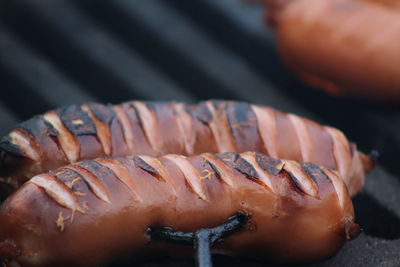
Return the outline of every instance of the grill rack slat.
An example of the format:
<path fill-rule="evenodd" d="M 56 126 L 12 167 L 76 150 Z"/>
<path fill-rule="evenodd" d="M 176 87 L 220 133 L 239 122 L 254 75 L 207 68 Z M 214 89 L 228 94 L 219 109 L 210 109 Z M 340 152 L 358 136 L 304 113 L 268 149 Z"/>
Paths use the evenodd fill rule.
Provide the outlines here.
<path fill-rule="evenodd" d="M 80 56 L 88 58 L 93 64 L 102 66 L 110 76 L 112 76 L 122 84 L 124 89 L 128 91 L 127 95 L 133 96 L 137 98 L 162 100 L 171 98 L 181 100 L 190 100 L 188 93 L 179 88 L 170 79 L 159 72 L 146 62 L 140 56 L 120 42 L 99 28 L 87 17 L 69 1 L 46 1 L 46 4 L 39 0 L 33 0 L 31 1 L 19 1 L 20 7 L 34 14 L 34 17 L 42 20 L 57 32 L 60 32 L 64 40 L 80 52 Z M 41 29 L 36 28 L 37 33 L 40 34 Z M 158 92 L 157 88 L 164 88 Z M 49 40 L 53 37 L 48 35 Z M 109 89 L 114 91 L 114 87 Z"/>
<path fill-rule="evenodd" d="M 7 66 L 14 75 L 32 88 L 32 90 L 38 94 L 48 103 L 50 107 L 54 107 L 76 103 L 77 99 L 81 102 L 87 102 L 92 101 L 95 99 L 84 91 L 76 84 L 67 78 L 53 66 L 35 54 L 26 47 L 9 32 L 4 26 L 0 25 L 0 60 L 1 64 Z"/>
<path fill-rule="evenodd" d="M 8 45 L 13 53 L 6 55 L 10 61 L 15 57 L 15 68 L 0 59 L 0 80 L 5 90 L 0 90 L 0 130 L 3 134 L 17 119 L 24 119 L 60 104 L 50 98 L 46 102 L 42 96 L 50 85 L 68 92 L 76 90 L 84 95 L 93 95 L 93 99 L 105 102 L 120 102 L 132 98 L 194 100 L 212 97 L 231 98 L 272 105 L 283 110 L 298 113 L 342 129 L 365 150 L 376 149 L 381 153 L 382 167 L 378 167 L 368 179 L 364 194 L 355 199 L 355 205 L 366 231 L 357 239 L 349 243 L 333 258 L 312 266 L 400 266 L 399 230 L 393 229 L 399 225 L 400 210 L 399 183 L 400 166 L 395 160 L 400 147 L 399 121 L 398 110 L 361 101 L 335 99 L 321 92 L 310 89 L 294 79 L 282 65 L 276 52 L 272 33 L 260 24 L 262 11 L 251 6 L 252 12 L 246 12 L 241 1 L 222 0 L 217 2 L 211 0 L 195 1 L 146 1 L 134 3 L 128 0 L 90 2 L 89 0 L 70 2 L 62 0 L 47 1 L 31 0 L 19 1 L 5 1 L 0 4 L 0 30 L 5 29 L 0 36 L 6 36 L 12 40 Z M 143 262 L 139 266 L 191 266 L 193 261 L 164 260 Z M 235 266 L 262 266 L 263 263 L 220 257 L 216 262 Z M 42 71 L 47 82 L 39 83 L 22 77 L 32 75 Z M 135 29 L 148 34 L 140 44 L 136 44 L 140 36 L 131 37 L 123 35 L 135 34 Z M 390 223 L 389 229 L 368 230 L 379 227 L 379 221 Z M 24 97 L 11 99 L 9 91 L 14 91 Z M 18 60 L 18 53 L 27 53 L 28 59 Z M 167 32 L 180 27 L 180 36 Z M 99 11 L 109 9 L 113 11 L 106 16 Z M 45 62 L 43 67 L 38 63 L 39 70 L 35 70 L 36 62 Z M 128 23 L 125 30 L 117 31 L 124 23 Z M 186 70 L 184 79 L 179 76 L 181 70 Z M 120 56 L 118 61 L 113 57 L 115 50 Z M 147 41 L 153 41 L 151 47 L 146 47 Z M 150 54 L 156 49 L 161 49 L 156 55 Z M 243 71 L 247 79 L 240 80 Z M 170 88 L 159 93 L 158 88 Z M 166 57 L 164 52 L 172 52 Z M 208 87 L 200 93 L 203 86 Z M 31 23 L 26 23 L 21 16 Z"/>

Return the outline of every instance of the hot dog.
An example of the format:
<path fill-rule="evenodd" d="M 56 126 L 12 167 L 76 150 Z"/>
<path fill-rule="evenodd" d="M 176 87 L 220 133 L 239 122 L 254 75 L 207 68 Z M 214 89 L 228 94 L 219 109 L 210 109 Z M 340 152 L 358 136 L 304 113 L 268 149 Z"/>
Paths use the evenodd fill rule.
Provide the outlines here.
<path fill-rule="evenodd" d="M 400 23 L 399 13 L 400 3 L 395 0 L 266 0 L 268 7 L 267 18 L 276 28 L 278 47 L 284 61 L 305 81 L 313 86 L 322 88 L 331 93 L 363 97 L 378 100 L 396 102 L 400 101 L 400 71 L 397 66 L 400 61 L 399 49 Z"/>
<path fill-rule="evenodd" d="M 3 138 L 0 144 L 0 173 L 3 181 L 17 188 L 31 176 L 71 163 L 103 156 L 121 156 L 139 154 L 157 156 L 172 153 L 186 155 L 193 155 L 205 152 L 234 152 L 257 151 L 276 158 L 282 158 L 304 162 L 308 161 L 318 165 L 338 169 L 349 189 L 351 196 L 359 191 L 363 185 L 365 172 L 371 169 L 373 164 L 369 158 L 357 150 L 354 144 L 348 141 L 342 132 L 331 127 L 323 126 L 292 114 L 286 114 L 271 108 L 239 102 L 223 101 L 208 101 L 193 105 L 170 102 L 162 103 L 133 101 L 118 105 L 103 105 L 91 103 L 80 106 L 75 105 L 48 112 L 22 123 Z"/>
<path fill-rule="evenodd" d="M 241 154 L 233 153 L 216 154 L 207 153 L 196 156 L 167 155 L 157 158 L 146 156 L 134 156 L 110 158 L 101 158 L 75 163 L 50 172 L 35 176 L 13 193 L 0 208 L 0 258 L 10 264 L 25 266 L 97 266 L 111 261 L 117 257 L 129 255 L 178 255 L 186 252 L 182 246 L 159 243 L 149 243 L 145 230 L 151 226 L 166 226 L 183 231 L 193 231 L 200 228 L 216 226 L 233 214 L 241 212 L 251 217 L 244 230 L 232 235 L 216 248 L 220 252 L 256 258 L 265 258 L 278 262 L 304 262 L 326 258 L 330 256 L 359 231 L 354 221 L 353 207 L 345 184 L 335 171 L 309 163 L 299 163 L 287 160 L 276 160 L 257 152 L 246 152 Z"/>

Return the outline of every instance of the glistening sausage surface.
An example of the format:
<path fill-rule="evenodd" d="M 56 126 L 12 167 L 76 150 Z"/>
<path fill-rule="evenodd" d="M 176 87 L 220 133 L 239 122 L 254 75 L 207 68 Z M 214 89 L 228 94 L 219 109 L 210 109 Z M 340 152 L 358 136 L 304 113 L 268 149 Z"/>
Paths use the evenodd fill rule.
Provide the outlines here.
<path fill-rule="evenodd" d="M 354 95 L 372 99 L 396 102 L 400 102 L 400 70 L 398 66 L 400 58 L 400 2 L 395 0 L 266 0 L 269 10 L 268 17 L 276 27 L 279 51 L 287 65 L 297 72 L 301 78 L 310 84 L 336 94 Z"/>
<path fill-rule="evenodd" d="M 81 106 L 69 106 L 37 116 L 21 124 L 4 137 L 0 145 L 1 151 L 1 179 L 16 188 L 32 176 L 74 162 L 104 156 L 121 156 L 139 154 L 154 156 L 163 155 L 169 153 L 191 155 L 207 152 L 236 152 L 255 151 L 268 154 L 273 157 L 312 163 L 338 169 L 352 195 L 362 188 L 365 172 L 372 167 L 372 162 L 368 157 L 357 151 L 355 145 L 347 140 L 343 133 L 336 129 L 321 125 L 296 115 L 283 113 L 271 108 L 239 102 L 223 101 L 208 101 L 193 105 L 169 102 L 164 103 L 132 101 L 119 105 L 86 104 Z"/>
<path fill-rule="evenodd" d="M 189 157 L 168 155 L 157 158 L 146 156 L 134 156 L 118 158 L 102 158 L 68 165 L 52 172 L 35 176 L 13 193 L 0 208 L 0 258 L 7 259 L 10 263 L 25 266 L 93 266 L 106 263 L 122 255 L 180 255 L 187 252 L 184 247 L 163 243 L 149 243 L 145 233 L 148 226 L 168 226 L 180 231 L 190 231 L 218 225 L 237 212 L 244 212 L 250 216 L 250 220 L 244 230 L 231 236 L 215 248 L 219 252 L 258 258 L 265 258 L 279 262 L 299 262 L 319 260 L 330 256 L 341 247 L 344 242 L 358 232 L 358 227 L 354 222 L 353 208 L 345 185 L 336 172 L 308 163 L 299 164 L 293 161 L 280 161 L 255 152 L 247 152 L 242 154 L 228 153 L 218 155 L 210 153 Z"/>

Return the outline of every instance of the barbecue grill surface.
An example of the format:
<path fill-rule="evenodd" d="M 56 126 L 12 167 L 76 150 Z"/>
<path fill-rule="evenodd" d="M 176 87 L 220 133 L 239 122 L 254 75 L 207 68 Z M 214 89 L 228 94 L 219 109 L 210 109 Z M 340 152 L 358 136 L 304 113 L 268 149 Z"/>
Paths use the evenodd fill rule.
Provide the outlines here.
<path fill-rule="evenodd" d="M 364 192 L 354 199 L 354 203 L 358 221 L 364 230 L 358 238 L 350 242 L 333 258 L 307 266 L 400 266 L 400 166 L 397 155 L 400 150 L 400 114 L 398 109 L 356 100 L 334 98 L 321 92 L 308 88 L 299 82 L 282 65 L 276 52 L 273 33 L 262 24 L 262 6 L 250 5 L 238 0 L 165 1 L 159 0 L 134 1 L 128 0 L 99 1 L 79 0 L 7 0 L 0 3 L 0 135 L 4 134 L 20 121 L 50 109 L 65 105 L 93 101 L 118 103 L 132 99 L 153 100 L 173 100 L 194 102 L 212 98 L 231 99 L 273 106 L 284 111 L 296 113 L 341 129 L 365 151 L 378 150 L 381 154 L 378 167 L 369 175 Z M 215 266 L 264 266 L 265 263 L 220 256 L 214 256 Z M 134 266 L 193 266 L 193 260 L 155 259 L 144 262 L 136 262 Z M 112 266 L 128 266 L 133 264 L 125 263 Z"/>

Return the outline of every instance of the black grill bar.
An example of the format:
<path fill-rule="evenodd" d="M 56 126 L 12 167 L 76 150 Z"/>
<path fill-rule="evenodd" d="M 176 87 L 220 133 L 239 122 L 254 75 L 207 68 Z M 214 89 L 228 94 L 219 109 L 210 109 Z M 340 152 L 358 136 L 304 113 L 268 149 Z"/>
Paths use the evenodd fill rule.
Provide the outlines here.
<path fill-rule="evenodd" d="M 15 125 L 16 125 L 18 121 L 17 117 L 4 106 L 1 103 L 0 105 L 0 134 L 2 135 L 8 131 Z M 1 80 L 1 75 L 0 78 Z"/>
<path fill-rule="evenodd" d="M 191 88 L 191 92 L 197 99 L 214 98 L 224 98 L 230 92 L 220 82 L 210 76 L 187 57 L 178 49 L 174 46 L 173 42 L 165 42 L 163 37 L 158 34 L 159 30 L 152 27 L 148 27 L 138 16 L 132 16 L 129 6 L 126 9 L 122 3 L 99 0 L 96 5 L 92 5 L 90 1 L 75 1 L 81 8 L 91 16 L 96 19 L 96 22 L 109 31 L 117 35 L 119 39 L 123 40 L 155 66 L 158 66 L 164 73 L 173 78 L 175 82 L 183 88 Z M 186 41 L 183 45 L 191 47 L 191 41 Z M 192 53 L 199 53 L 193 49 Z M 132 5 L 129 2 L 124 4 Z M 159 15 L 153 13 L 155 17 Z M 234 95 L 231 99 L 235 99 Z"/>
<path fill-rule="evenodd" d="M 33 13 L 35 18 L 39 18 L 47 25 L 51 25 L 53 31 L 61 33 L 68 43 L 79 50 L 81 56 L 87 57 L 92 63 L 103 66 L 107 73 L 125 85 L 122 88 L 129 91 L 131 96 L 138 98 L 162 100 L 168 99 L 187 100 L 191 98 L 186 92 L 179 88 L 167 77 L 157 71 L 132 50 L 97 27 L 89 18 L 85 16 L 69 1 L 46 1 L 46 4 L 39 0 L 19 1 L 20 7 Z M 36 29 L 39 34 L 42 29 Z M 109 88 L 112 92 L 115 88 Z M 163 90 L 158 90 L 158 88 L 163 88 Z M 48 37 L 52 36 L 45 34 Z"/>
<path fill-rule="evenodd" d="M 0 25 L 0 60 L 1 64 L 7 66 L 14 75 L 25 83 L 30 85 L 31 89 L 40 95 L 49 105 L 53 107 L 77 103 L 77 99 L 83 102 L 93 101 L 95 99 L 84 91 L 75 83 L 67 78 L 44 59 L 38 56 L 14 37 L 4 26 Z"/>

